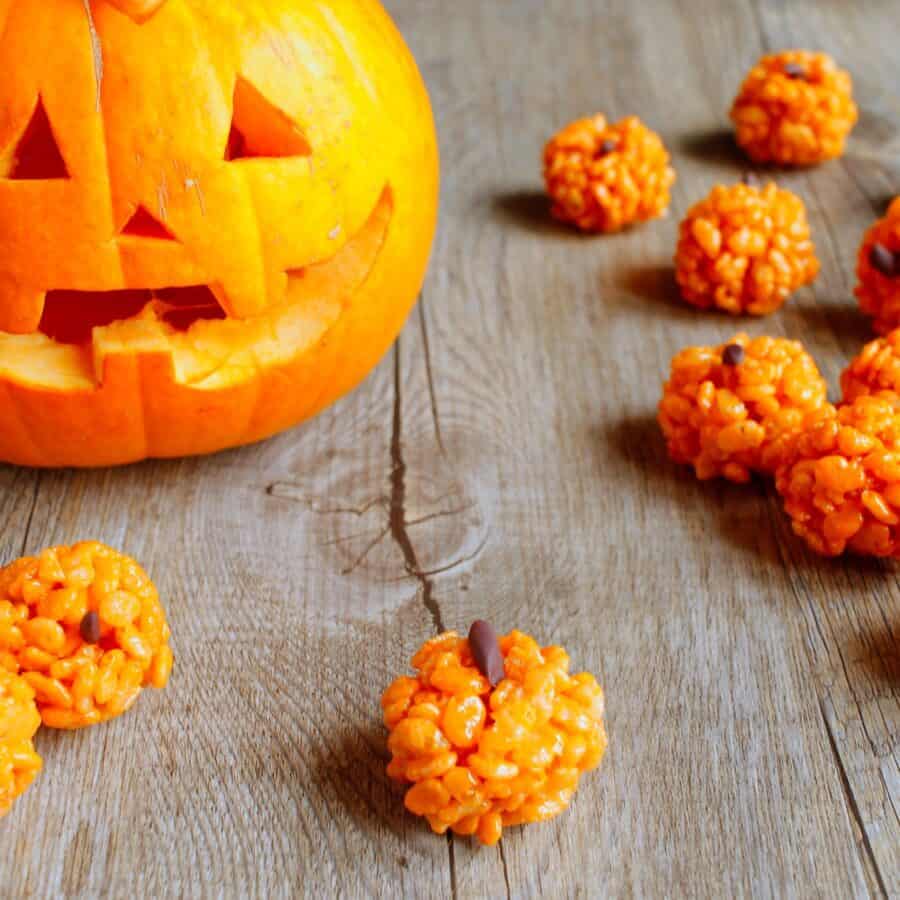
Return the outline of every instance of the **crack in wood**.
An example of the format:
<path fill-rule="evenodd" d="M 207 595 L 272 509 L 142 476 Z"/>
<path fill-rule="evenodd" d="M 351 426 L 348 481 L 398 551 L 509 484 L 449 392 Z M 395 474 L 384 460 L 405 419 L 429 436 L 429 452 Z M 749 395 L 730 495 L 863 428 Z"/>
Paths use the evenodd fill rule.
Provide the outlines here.
<path fill-rule="evenodd" d="M 341 570 L 341 574 L 345 576 L 352 574 L 368 557 L 372 550 L 381 543 L 382 540 L 386 537 L 390 530 L 390 525 L 386 525 L 378 534 L 365 548 L 361 554 L 348 566 Z"/>
<path fill-rule="evenodd" d="M 39 469 L 35 474 L 35 479 L 33 495 L 25 527 L 22 543 L 20 550 L 20 557 L 26 554 L 33 521 L 38 502 L 40 489 L 42 480 L 42 474 Z"/>
<path fill-rule="evenodd" d="M 862 848 L 860 852 L 865 853 L 865 858 L 860 861 L 864 871 L 872 872 L 882 896 L 889 897 L 888 890 L 869 839 L 864 820 L 852 789 L 838 746 L 832 719 L 834 714 L 829 715 L 828 709 L 831 705 L 827 698 L 820 698 L 819 703 L 821 714 L 836 767 L 838 771 L 846 805 L 850 814 L 858 829 L 861 839 Z"/>
<path fill-rule="evenodd" d="M 488 540 L 487 533 L 475 549 L 470 553 L 445 565 L 431 569 L 421 570 L 420 574 L 425 577 L 430 578 L 439 575 L 444 575 L 472 561 L 478 557 L 486 545 Z M 398 581 L 403 579 L 393 579 Z"/>
<path fill-rule="evenodd" d="M 780 528 L 781 524 L 779 516 L 778 498 L 772 493 L 771 488 L 764 488 L 762 492 L 764 499 L 766 512 L 775 541 L 779 560 L 785 573 L 789 588 L 796 601 L 810 612 L 823 651 L 827 654 L 828 642 L 815 607 L 808 596 L 804 597 L 790 576 L 790 565 L 786 554 L 786 550 L 780 537 L 781 533 Z"/>
<path fill-rule="evenodd" d="M 499 851 L 505 885 L 507 900 L 512 900 L 512 894 L 506 857 L 502 840 L 499 845 Z"/>
<path fill-rule="evenodd" d="M 276 481 L 266 487 L 266 493 L 270 496 L 299 503 L 305 506 L 313 513 L 324 516 L 339 515 L 350 515 L 358 517 L 362 517 L 374 508 L 379 506 L 389 508 L 390 501 L 389 497 L 381 495 L 373 498 L 360 506 L 319 506 L 315 498 L 308 496 L 302 485 L 284 481 Z"/>
<path fill-rule="evenodd" d="M 427 514 L 408 521 L 407 525 L 411 527 L 427 523 L 438 519 L 451 517 L 462 514 L 476 508 L 476 503 L 469 503 L 463 506 L 446 510 L 440 510 L 436 512 Z"/>
<path fill-rule="evenodd" d="M 363 539 L 368 540 L 361 553 L 347 566 L 340 570 L 342 575 L 350 575 L 359 568 L 384 538 L 396 528 L 396 522 L 391 525 L 392 505 L 391 497 L 380 495 L 358 506 L 345 505 L 327 506 L 319 504 L 317 500 L 306 493 L 302 485 L 284 481 L 278 481 L 268 485 L 265 490 L 268 495 L 300 504 L 316 515 L 329 516 L 350 516 L 361 518 L 374 509 L 383 510 L 387 517 L 387 525 L 343 535 L 322 542 L 321 547 L 343 546 Z M 408 566 L 409 559 L 402 545 L 397 542 L 404 555 L 404 575 L 391 581 L 401 581 L 409 577 L 417 578 L 421 583 L 423 578 L 429 579 L 437 575 L 445 574 L 473 560 L 480 554 L 487 542 L 486 534 L 474 551 L 435 568 L 425 569 L 418 560 L 413 570 Z M 411 529 L 437 520 L 456 517 L 477 508 L 477 503 L 470 502 L 407 519 L 404 501 L 404 528 L 407 534 Z M 452 497 L 452 492 L 436 501 L 440 503 Z M 392 476 L 398 470 L 393 465 Z"/>
<path fill-rule="evenodd" d="M 800 591 L 791 574 L 790 564 L 782 541 L 779 537 L 782 523 L 776 515 L 778 501 L 769 488 L 766 493 L 768 499 L 767 512 L 776 540 L 779 556 L 791 590 L 796 600 L 810 612 L 826 656 L 831 642 L 827 640 L 811 591 Z M 845 654 L 838 644 L 834 648 L 847 689 L 848 696 L 855 706 L 861 729 L 875 758 L 880 758 L 891 751 L 889 746 L 881 747 L 871 735 L 860 699 L 858 697 Z"/>
<path fill-rule="evenodd" d="M 418 308 L 420 328 L 423 344 L 425 365 L 431 412 L 437 444 L 442 455 L 446 455 L 443 439 L 433 375 L 429 338 L 425 313 L 425 300 L 423 294 L 419 301 Z"/>
<path fill-rule="evenodd" d="M 448 849 L 448 856 L 451 886 L 451 894 L 452 900 L 457 900 L 458 894 L 458 886 L 455 859 L 455 853 L 454 834 L 449 830 L 446 834 Z"/>
<path fill-rule="evenodd" d="M 831 751 L 838 770 L 846 806 L 859 834 L 863 849 L 859 851 L 860 841 L 856 842 L 857 852 L 863 854 L 860 863 L 865 874 L 874 879 L 883 897 L 888 895 L 885 880 L 869 838 L 860 808 L 841 756 L 834 728 L 825 703 L 833 709 L 830 700 L 819 697 L 820 713 L 824 722 Z M 783 540 L 782 524 L 776 519 L 777 501 L 770 488 L 765 491 L 767 511 L 778 552 L 778 557 L 784 571 L 788 586 L 798 603 L 808 609 L 812 617 L 826 656 L 831 645 L 827 640 L 810 592 L 802 590 L 793 577 L 788 552 Z M 873 752 L 877 755 L 877 750 L 867 730 L 862 709 L 856 695 L 843 653 L 839 647 L 835 647 L 849 697 L 856 707 L 862 730 Z"/>
<path fill-rule="evenodd" d="M 320 506 L 315 499 L 308 496 L 303 490 L 302 486 L 287 482 L 275 482 L 267 486 L 266 493 L 270 496 L 299 503 L 307 507 L 313 513 L 324 516 L 346 515 L 361 518 L 376 507 L 382 507 L 387 511 L 390 507 L 390 498 L 386 496 L 378 496 L 360 506 Z M 439 519 L 461 515 L 475 508 L 477 504 L 470 502 L 460 506 L 429 513 L 407 521 L 407 527 L 417 526 Z M 328 542 L 328 544 L 346 542 L 360 535 L 353 535 Z"/>
<path fill-rule="evenodd" d="M 426 611 L 430 614 L 434 628 L 441 634 L 445 629 L 440 607 L 434 596 L 431 576 L 422 569 L 409 533 L 405 507 L 406 499 L 406 476 L 407 468 L 403 453 L 402 430 L 401 341 L 398 337 L 394 350 L 394 403 L 390 452 L 391 460 L 390 533 L 403 554 L 406 571 L 420 583 L 422 590 L 422 601 Z"/>

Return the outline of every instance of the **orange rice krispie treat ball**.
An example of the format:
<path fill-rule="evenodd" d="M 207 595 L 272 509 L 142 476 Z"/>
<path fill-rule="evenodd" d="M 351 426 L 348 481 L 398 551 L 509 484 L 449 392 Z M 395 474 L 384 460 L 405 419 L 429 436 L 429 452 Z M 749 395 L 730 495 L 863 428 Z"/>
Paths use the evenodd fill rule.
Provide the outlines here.
<path fill-rule="evenodd" d="M 777 472 L 776 485 L 796 532 L 815 552 L 828 556 L 836 556 L 848 550 L 863 555 L 900 557 L 900 397 L 890 391 L 878 395 L 860 396 L 851 403 L 835 408 L 829 405 L 818 411 L 792 445 L 791 452 Z"/>
<path fill-rule="evenodd" d="M 669 206 L 669 192 L 676 175 L 669 163 L 669 156 L 659 136 L 642 124 L 636 116 L 628 117 L 615 124 L 608 124 L 604 116 L 598 115 L 569 124 L 547 144 L 544 153 L 544 174 L 548 193 L 553 201 L 552 213 L 559 220 L 571 223 L 587 232 L 615 232 L 629 225 L 663 215 Z"/>
<path fill-rule="evenodd" d="M 94 724 L 122 714 L 132 705 L 144 686 L 165 687 L 174 661 L 168 642 L 170 632 L 154 585 L 135 561 L 100 543 L 86 542 L 70 547 L 57 547 L 43 551 L 39 556 L 22 558 L 0 570 L 0 667 L 19 674 L 34 689 L 44 725 L 59 728 L 76 728 Z"/>
<path fill-rule="evenodd" d="M 0 819 L 8 812 L 14 800 L 27 789 L 42 767 L 42 761 L 34 749 L 32 739 L 41 722 L 35 703 L 35 693 L 24 679 L 0 667 Z"/>
<path fill-rule="evenodd" d="M 865 236 L 858 254 L 856 295 L 862 311 L 874 317 L 874 329 L 882 334 L 900 326 L 900 196 L 892 202 L 884 218 L 875 223 Z"/>
<path fill-rule="evenodd" d="M 842 394 L 844 402 L 851 402 L 860 396 L 890 391 L 900 394 L 900 329 L 896 329 L 885 336 L 867 343 L 845 370 L 841 377 Z"/>
<path fill-rule="evenodd" d="M 720 476 L 739 483 L 748 481 L 752 472 L 772 474 L 783 459 L 790 441 L 802 429 L 809 414 L 826 404 L 827 387 L 813 360 L 798 342 L 769 337 L 750 338 L 740 333 L 727 344 L 714 347 L 688 347 L 672 360 L 671 372 L 657 414 L 672 460 L 693 465 L 697 478 L 704 480 Z"/>
<path fill-rule="evenodd" d="M 683 298 L 689 303 L 702 309 L 716 308 L 732 314 L 764 315 L 778 309 L 793 291 L 813 280 L 819 269 L 803 202 L 798 196 L 771 183 L 762 188 L 742 183 L 730 187 L 716 186 L 706 198 L 692 207 L 680 226 L 680 236 L 675 259 L 676 278 Z"/>
<path fill-rule="evenodd" d="M 809 165 L 840 156 L 847 136 L 857 121 L 858 112 L 852 96 L 852 80 L 847 72 L 839 68 L 829 55 L 801 50 L 790 51 L 764 56 L 748 74 L 732 107 L 731 118 L 735 125 L 737 142 L 755 162 L 785 165 Z"/>
<path fill-rule="evenodd" d="M 408 811 L 426 818 L 436 833 L 476 834 L 485 845 L 499 841 L 503 827 L 546 820 L 564 811 L 576 791 L 581 774 L 600 765 L 607 743 L 603 722 L 605 695 L 591 674 L 569 675 L 569 659 L 562 647 L 540 647 L 531 637 L 516 630 L 499 640 L 488 623 L 475 622 L 467 640 L 450 631 L 426 643 L 412 660 L 417 676 L 399 678 L 384 692 L 382 703 L 392 759 L 387 771 L 391 777 L 411 785 L 404 802 Z"/>

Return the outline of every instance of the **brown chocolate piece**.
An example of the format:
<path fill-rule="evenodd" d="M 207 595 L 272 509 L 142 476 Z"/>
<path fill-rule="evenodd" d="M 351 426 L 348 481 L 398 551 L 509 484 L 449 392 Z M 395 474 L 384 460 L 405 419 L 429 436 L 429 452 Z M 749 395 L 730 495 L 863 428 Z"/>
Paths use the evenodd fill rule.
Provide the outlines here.
<path fill-rule="evenodd" d="M 487 679 L 493 688 L 505 677 L 504 662 L 496 632 L 490 624 L 481 620 L 476 620 L 471 626 L 468 638 L 471 652 L 474 660 L 479 670 Z"/>
<path fill-rule="evenodd" d="M 869 258 L 870 262 L 874 269 L 887 277 L 895 277 L 900 275 L 900 254 L 895 253 L 881 243 L 874 243 L 871 249 Z"/>
<path fill-rule="evenodd" d="M 806 68 L 802 65 L 798 63 L 788 62 L 783 68 L 784 74 L 790 78 L 797 79 L 806 78 L 807 74 Z"/>
<path fill-rule="evenodd" d="M 619 146 L 618 141 L 611 138 L 607 138 L 599 145 L 598 154 L 604 156 L 616 151 Z"/>
<path fill-rule="evenodd" d="M 722 354 L 722 363 L 729 366 L 736 366 L 741 364 L 745 358 L 745 350 L 743 346 L 735 343 L 725 347 Z"/>
<path fill-rule="evenodd" d="M 101 635 L 101 624 L 98 612 L 94 611 L 89 611 L 84 616 L 81 621 L 79 630 L 82 638 L 86 643 L 95 644 L 99 642 Z"/>

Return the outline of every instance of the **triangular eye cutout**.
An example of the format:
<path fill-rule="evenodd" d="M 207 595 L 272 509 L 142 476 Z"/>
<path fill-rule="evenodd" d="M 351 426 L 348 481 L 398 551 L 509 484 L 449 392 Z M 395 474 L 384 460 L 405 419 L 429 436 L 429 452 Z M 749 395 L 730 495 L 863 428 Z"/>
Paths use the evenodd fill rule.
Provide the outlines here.
<path fill-rule="evenodd" d="M 239 77 L 235 85 L 233 117 L 224 157 L 226 161 L 254 158 L 276 158 L 309 157 L 312 152 L 310 145 L 300 129 L 286 114 L 273 105 L 254 87 L 244 79 Z"/>
<path fill-rule="evenodd" d="M 54 135 L 42 100 L 40 98 L 31 119 L 9 160 L 9 172 L 3 176 L 11 180 L 39 180 L 68 179 L 70 175 Z"/>
<path fill-rule="evenodd" d="M 171 241 L 177 240 L 170 230 L 143 206 L 139 206 L 133 215 L 122 229 L 120 235 Z"/>

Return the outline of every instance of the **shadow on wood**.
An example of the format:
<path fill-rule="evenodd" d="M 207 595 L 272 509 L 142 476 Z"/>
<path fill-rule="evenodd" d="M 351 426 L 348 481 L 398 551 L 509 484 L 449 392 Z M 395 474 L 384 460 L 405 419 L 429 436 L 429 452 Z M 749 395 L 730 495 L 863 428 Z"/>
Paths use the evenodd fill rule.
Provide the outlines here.
<path fill-rule="evenodd" d="M 399 835 L 405 835 L 404 821 L 407 825 L 411 820 L 403 805 L 404 787 L 388 777 L 386 767 L 389 760 L 384 729 L 379 723 L 358 732 L 342 732 L 333 736 L 333 743 L 322 753 L 317 755 L 314 764 L 316 782 L 339 801 L 349 815 L 365 830 L 389 828 Z"/>
<path fill-rule="evenodd" d="M 797 306 L 791 311 L 802 318 L 804 327 L 802 336 L 797 336 L 809 345 L 820 341 L 824 343 L 838 335 L 846 347 L 855 347 L 857 353 L 864 344 L 878 337 L 872 329 L 871 321 L 859 308 L 856 304 L 851 301 L 843 303 L 817 303 L 812 306 Z"/>
<path fill-rule="evenodd" d="M 562 223 L 557 222 L 550 214 L 550 202 L 546 194 L 540 191 L 530 190 L 520 190 L 499 194 L 493 197 L 491 203 L 494 215 L 506 225 L 510 225 L 542 236 L 551 235 L 577 237 L 577 232 Z"/>
<path fill-rule="evenodd" d="M 629 294 L 670 308 L 671 310 L 696 316 L 697 312 L 681 299 L 672 264 L 655 264 L 651 264 L 620 268 L 617 273 L 617 286 Z"/>
<path fill-rule="evenodd" d="M 723 540 L 740 551 L 753 555 L 763 568 L 780 566 L 776 534 L 770 523 L 771 512 L 768 508 L 767 489 L 764 480 L 756 479 L 742 485 L 719 479 L 701 482 L 696 479 L 690 466 L 676 464 L 668 456 L 664 438 L 654 416 L 627 417 L 605 430 L 597 429 L 598 442 L 636 468 L 653 495 L 659 497 L 676 494 L 675 500 L 689 516 L 699 516 L 710 523 L 708 530 L 712 540 Z"/>
<path fill-rule="evenodd" d="M 886 622 L 874 630 L 860 636 L 848 646 L 849 658 L 863 667 L 874 681 L 889 689 L 900 690 L 900 622 L 893 623 L 893 631 L 890 623 Z"/>
<path fill-rule="evenodd" d="M 706 164 L 732 167 L 738 175 L 755 168 L 753 164 L 742 152 L 736 143 L 732 130 L 725 128 L 717 128 L 686 135 L 677 142 L 676 147 L 680 152 L 693 159 Z"/>
<path fill-rule="evenodd" d="M 701 319 L 727 324 L 734 323 L 734 332 L 743 330 L 749 322 L 758 321 L 754 316 L 734 317 L 718 309 L 702 310 L 688 303 L 682 298 L 675 276 L 673 264 L 650 263 L 630 267 L 626 265 L 620 266 L 615 275 L 615 284 L 625 296 L 617 298 L 627 314 L 640 313 L 657 322 L 661 316 L 670 320 L 697 325 Z M 636 299 L 647 300 L 649 305 L 645 309 L 635 303 Z M 603 272 L 604 283 L 609 274 Z"/>

